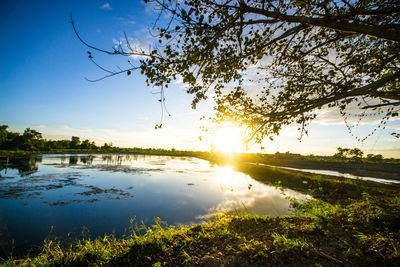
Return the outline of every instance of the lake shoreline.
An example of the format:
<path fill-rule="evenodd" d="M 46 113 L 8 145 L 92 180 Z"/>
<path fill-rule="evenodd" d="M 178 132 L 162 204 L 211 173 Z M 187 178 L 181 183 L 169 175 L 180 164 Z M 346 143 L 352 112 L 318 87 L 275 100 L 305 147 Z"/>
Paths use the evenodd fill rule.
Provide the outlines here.
<path fill-rule="evenodd" d="M 142 149 L 135 151 L 123 149 L 119 149 L 116 151 L 98 151 L 77 149 L 79 150 L 70 149 L 72 150 L 54 151 L 0 151 L 0 157 L 20 157 L 34 155 L 59 154 L 94 154 L 92 155 L 102 154 L 152 155 L 184 157 L 182 156 L 194 157 L 211 161 L 225 162 L 229 161 L 255 163 L 260 163 L 273 166 L 306 169 L 310 169 L 334 171 L 351 174 L 357 176 L 362 176 L 383 179 L 396 180 L 400 181 L 400 163 L 388 163 L 384 162 L 380 163 L 362 162 L 348 162 L 326 161 L 307 159 L 305 157 L 288 157 L 265 154 L 254 154 L 238 153 L 233 157 L 228 157 L 223 153 L 215 153 L 199 151 L 183 151 L 175 150 L 153 149 Z"/>
<path fill-rule="evenodd" d="M 179 266 L 183 265 L 218 266 L 222 265 L 261 266 L 269 265 L 284 266 L 308 266 L 319 264 L 324 266 L 380 264 L 385 265 L 395 265 L 400 263 L 400 237 L 396 234 L 399 230 L 400 216 L 399 212 L 400 206 L 399 186 L 391 185 L 378 185 L 374 183 L 343 179 L 334 179 L 317 175 L 310 175 L 292 172 L 272 167 L 242 164 L 235 168 L 249 174 L 257 180 L 283 188 L 291 188 L 309 193 L 314 198 L 307 202 L 292 202 L 297 211 L 295 215 L 272 217 L 243 213 L 221 214 L 209 221 L 195 226 L 173 227 L 166 227 L 158 220 L 150 227 L 133 224 L 134 232 L 130 236 L 120 239 L 110 236 L 89 240 L 81 240 L 72 245 L 66 246 L 55 240 L 47 240 L 39 253 L 22 259 L 10 258 L 1 265 L 48 265 L 79 266 L 96 265 Z M 144 235 L 139 234 L 139 229 L 146 230 Z"/>

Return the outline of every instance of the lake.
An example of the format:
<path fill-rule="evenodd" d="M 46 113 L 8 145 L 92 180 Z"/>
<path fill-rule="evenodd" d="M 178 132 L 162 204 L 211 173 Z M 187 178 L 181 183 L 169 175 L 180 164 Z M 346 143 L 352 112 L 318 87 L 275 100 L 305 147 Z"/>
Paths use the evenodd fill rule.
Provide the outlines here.
<path fill-rule="evenodd" d="M 275 187 L 259 183 L 247 175 L 233 170 L 228 166 L 219 166 L 198 158 L 162 156 L 132 155 L 42 155 L 25 158 L 1 158 L 0 165 L 0 256 L 8 255 L 13 250 L 15 254 L 25 253 L 30 249 L 41 244 L 45 238 L 57 237 L 61 239 L 90 238 L 114 233 L 118 237 L 128 233 L 132 217 L 138 223 L 152 224 L 157 216 L 170 225 L 183 225 L 199 223 L 212 217 L 216 212 L 245 210 L 259 214 L 275 216 L 291 213 L 290 204 L 281 191 Z M 285 190 L 285 194 L 302 199 L 308 197 L 292 190 Z"/>

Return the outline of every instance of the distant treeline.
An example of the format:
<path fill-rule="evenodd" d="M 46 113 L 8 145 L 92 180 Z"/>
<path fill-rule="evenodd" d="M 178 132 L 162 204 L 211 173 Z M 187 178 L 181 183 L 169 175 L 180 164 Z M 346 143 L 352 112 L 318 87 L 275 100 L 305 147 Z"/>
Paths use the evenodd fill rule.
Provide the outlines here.
<path fill-rule="evenodd" d="M 382 154 L 369 154 L 365 155 L 361 149 L 357 148 L 349 149 L 351 148 L 346 148 L 338 147 L 336 151 L 339 151 L 332 156 L 322 156 L 312 155 L 305 156 L 298 154 L 290 153 L 289 151 L 285 153 L 281 153 L 277 152 L 274 156 L 277 158 L 294 158 L 306 160 L 328 161 L 341 162 L 381 162 L 385 160 L 395 161 L 397 160 L 392 158 L 390 159 L 385 159 Z"/>
<path fill-rule="evenodd" d="M 197 155 L 202 152 L 180 151 L 173 149 L 139 148 L 124 148 L 116 147 L 111 143 L 105 143 L 101 146 L 96 145 L 94 141 L 90 141 L 89 139 L 81 140 L 80 137 L 72 136 L 70 140 L 50 140 L 44 139 L 41 133 L 33 129 L 28 128 L 22 133 L 8 131 L 8 125 L 0 125 L 0 151 L 8 151 L 24 153 L 38 152 L 67 153 L 92 152 L 107 153 L 138 153 L 158 155 L 163 155 L 186 156 Z"/>
<path fill-rule="evenodd" d="M 25 153 L 29 154 L 33 152 L 44 153 L 131 153 L 157 155 L 186 156 L 194 156 L 209 159 L 215 157 L 224 157 L 225 153 L 214 153 L 194 151 L 182 151 L 174 149 L 142 148 L 122 148 L 114 146 L 112 143 L 105 143 L 101 146 L 96 145 L 95 142 L 88 139 L 82 140 L 76 136 L 72 136 L 70 140 L 48 140 L 43 138 L 41 133 L 35 130 L 28 128 L 22 133 L 8 131 L 8 125 L 0 125 L 0 152 L 7 154 L 18 153 Z M 338 152 L 331 156 L 303 155 L 288 152 L 284 153 L 264 154 L 235 153 L 235 158 L 247 161 L 270 160 L 274 160 L 273 164 L 280 165 L 278 163 L 298 161 L 339 162 L 355 163 L 359 162 L 370 163 L 400 163 L 400 159 L 389 158 L 385 158 L 380 154 L 370 154 L 364 155 L 364 152 L 357 148 L 347 148 L 337 147 Z"/>
<path fill-rule="evenodd" d="M 400 159 L 396 158 L 386 158 L 381 154 L 364 154 L 364 152 L 358 148 L 352 148 L 354 149 L 347 148 L 337 147 L 338 152 L 331 156 L 322 156 L 310 154 L 311 155 L 306 155 L 294 154 L 289 152 L 283 153 L 278 152 L 274 154 L 264 154 L 261 156 L 265 159 L 275 160 L 283 164 L 288 161 L 292 162 L 296 161 L 307 162 L 314 162 L 349 163 L 377 163 L 375 164 L 384 163 L 393 163 L 398 164 L 400 163 Z"/>
<path fill-rule="evenodd" d="M 87 139 L 82 141 L 78 138 L 80 137 L 72 136 L 71 140 L 47 140 L 43 138 L 41 133 L 33 129 L 28 128 L 21 134 L 17 132 L 12 132 L 7 130 L 9 126 L 5 125 L 0 125 L 0 150 L 8 150 L 15 151 L 19 150 L 26 151 L 47 151 L 55 149 L 97 149 L 99 148 L 94 142 Z"/>

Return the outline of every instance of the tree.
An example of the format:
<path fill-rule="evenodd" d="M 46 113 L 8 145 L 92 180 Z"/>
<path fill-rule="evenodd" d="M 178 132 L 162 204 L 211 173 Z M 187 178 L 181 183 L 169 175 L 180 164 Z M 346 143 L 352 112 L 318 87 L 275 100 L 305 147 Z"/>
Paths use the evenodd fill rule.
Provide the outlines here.
<path fill-rule="evenodd" d="M 87 139 L 83 141 L 82 142 L 80 146 L 81 149 L 95 149 L 97 148 L 94 141 L 92 142 L 89 140 Z"/>
<path fill-rule="evenodd" d="M 367 154 L 367 159 L 374 162 L 379 162 L 383 161 L 384 158 L 383 155 L 379 154 L 376 155 L 372 154 Z"/>
<path fill-rule="evenodd" d="M 80 146 L 80 142 L 81 144 L 80 138 L 76 136 L 72 136 L 71 139 L 70 144 L 70 148 L 74 149 L 78 149 Z"/>
<path fill-rule="evenodd" d="M 7 130 L 8 126 L 6 125 L 0 125 L 0 147 L 2 147 L 2 145 L 7 139 L 7 135 L 8 131 Z"/>
<path fill-rule="evenodd" d="M 338 158 L 343 159 L 348 157 L 348 154 L 350 150 L 349 148 L 345 148 L 339 147 L 336 149 L 339 151 L 332 156 Z"/>
<path fill-rule="evenodd" d="M 232 121 L 246 127 L 247 140 L 260 141 L 267 136 L 278 134 L 282 127 L 294 123 L 299 124 L 300 136 L 307 133 L 307 125 L 316 118 L 320 108 L 338 108 L 347 124 L 349 116 L 358 112 L 360 119 L 371 114 L 379 115 L 382 119 L 379 128 L 384 128 L 388 118 L 397 117 L 400 103 L 400 5 L 398 1 L 373 0 L 303 0 L 290 1 L 274 0 L 241 0 L 233 1 L 223 0 L 159 1 L 148 1 L 160 12 L 155 29 L 158 34 L 158 44 L 148 51 L 135 49 L 126 35 L 120 44 L 110 51 L 98 48 L 85 42 L 78 33 L 73 22 L 74 29 L 79 39 L 90 48 L 89 58 L 107 74 L 100 79 L 123 73 L 130 75 L 132 71 L 138 69 L 147 76 L 147 84 L 161 87 L 161 102 L 164 102 L 163 91 L 174 80 L 180 77 L 187 86 L 187 92 L 194 95 L 192 106 L 194 109 L 199 101 L 207 98 L 209 90 L 213 89 L 216 106 L 215 122 Z M 136 66 L 131 63 L 133 59 L 129 57 L 128 68 L 113 72 L 95 63 L 93 51 L 116 55 L 141 57 Z M 170 21 L 165 21 L 164 14 L 170 15 Z M 361 141 L 370 136 L 373 132 L 367 136 L 356 138 Z"/>
<path fill-rule="evenodd" d="M 358 161 L 362 159 L 364 152 L 358 148 L 354 148 L 349 151 L 349 153 L 352 157 L 353 160 L 357 160 Z"/>
<path fill-rule="evenodd" d="M 113 143 L 111 142 L 107 143 L 103 143 L 105 144 L 101 147 L 102 150 L 106 150 L 106 151 L 111 149 L 112 147 L 113 149 Z"/>
<path fill-rule="evenodd" d="M 354 149 L 338 147 L 337 150 L 339 151 L 333 155 L 334 157 L 342 159 L 349 159 L 349 158 L 355 161 L 361 161 L 361 160 L 363 157 L 364 152 L 358 148 L 354 148 Z"/>
<path fill-rule="evenodd" d="M 20 136 L 20 140 L 19 143 L 20 147 L 24 150 L 40 150 L 44 144 L 41 133 L 33 129 L 27 128 L 26 128 L 22 136 Z"/>

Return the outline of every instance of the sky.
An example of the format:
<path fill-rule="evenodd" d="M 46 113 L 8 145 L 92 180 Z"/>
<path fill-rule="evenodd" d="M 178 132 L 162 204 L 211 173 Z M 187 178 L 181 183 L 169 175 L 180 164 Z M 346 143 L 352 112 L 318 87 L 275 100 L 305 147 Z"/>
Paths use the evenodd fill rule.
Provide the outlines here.
<path fill-rule="evenodd" d="M 210 144 L 197 138 L 206 134 L 199 129 L 207 123 L 199 119 L 204 115 L 209 116 L 213 114 L 213 104 L 212 99 L 202 102 L 195 111 L 190 108 L 192 96 L 187 94 L 183 85 L 176 81 L 166 91 L 166 105 L 171 116 L 163 116 L 163 128 L 155 130 L 154 126 L 160 122 L 161 116 L 158 88 L 147 87 L 143 76 L 138 72 L 133 72 L 131 76 L 123 75 L 113 77 L 97 82 L 89 82 L 85 78 L 93 79 L 101 77 L 104 73 L 88 60 L 87 48 L 76 38 L 70 22 L 71 11 L 80 35 L 88 42 L 100 48 L 111 49 L 125 32 L 138 47 L 146 47 L 152 43 L 148 29 L 152 27 L 156 17 L 156 11 L 142 1 L 117 0 L 113 1 L 96 0 L 86 1 L 61 0 L 55 1 L 20 1 L 3 1 L 0 13 L 0 125 L 8 125 L 11 131 L 22 131 L 28 127 L 38 130 L 47 139 L 70 139 L 72 135 L 93 140 L 99 145 L 108 142 L 125 147 L 138 147 L 171 148 L 190 150 L 209 150 Z M 400 140 L 391 136 L 392 131 L 400 130 L 400 120 L 389 121 L 387 129 L 378 131 L 364 143 L 359 142 L 349 134 L 343 120 L 336 110 L 322 110 L 320 118 L 309 126 L 309 135 L 298 141 L 299 134 L 295 125 L 286 127 L 274 141 L 266 141 L 261 145 L 252 147 L 255 152 L 262 145 L 265 153 L 286 152 L 321 155 L 333 155 L 338 147 L 360 148 L 366 153 L 382 154 L 386 157 L 400 158 Z M 118 66 L 126 66 L 126 61 L 120 57 L 106 56 L 93 52 L 96 62 L 116 70 Z M 373 130 L 377 123 L 376 119 L 365 120 L 353 131 L 359 136 L 363 137 Z"/>

